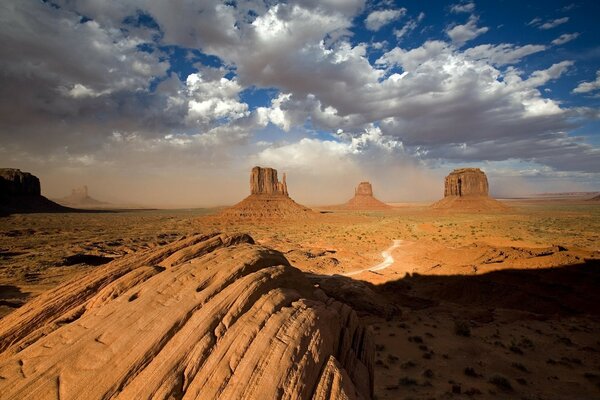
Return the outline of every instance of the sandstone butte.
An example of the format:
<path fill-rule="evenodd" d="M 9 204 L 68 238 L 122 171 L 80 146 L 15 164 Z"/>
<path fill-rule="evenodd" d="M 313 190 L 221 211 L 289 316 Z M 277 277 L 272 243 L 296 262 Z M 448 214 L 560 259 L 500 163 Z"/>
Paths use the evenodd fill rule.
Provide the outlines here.
<path fill-rule="evenodd" d="M 317 214 L 308 208 L 295 202 L 289 197 L 286 179 L 286 175 L 284 174 L 281 183 L 278 179 L 277 172 L 274 168 L 264 168 L 256 166 L 252 169 L 250 179 L 250 195 L 239 203 L 223 211 L 218 217 L 237 219 L 279 219 L 283 218 L 288 219 L 312 217 Z"/>
<path fill-rule="evenodd" d="M 67 196 L 60 199 L 56 199 L 56 201 L 67 206 L 80 207 L 94 207 L 108 205 L 108 203 L 97 200 L 89 196 L 88 186 L 84 185 L 84 186 L 77 188 L 72 189 L 71 194 Z"/>
<path fill-rule="evenodd" d="M 484 172 L 477 168 L 463 168 L 454 170 L 445 178 L 444 189 L 444 198 L 432 205 L 432 208 L 439 209 L 454 209 L 470 211 L 499 210 L 503 210 L 507 208 L 505 205 L 489 196 L 489 187 L 487 178 Z"/>
<path fill-rule="evenodd" d="M 41 187 L 39 179 L 30 173 L 11 168 L 0 168 L 0 214 L 4 213 L 19 212 L 41 212 L 68 211 L 71 209 L 61 206 L 41 195 Z"/>
<path fill-rule="evenodd" d="M 358 186 L 355 190 L 355 196 L 341 207 L 345 209 L 362 210 L 380 210 L 393 208 L 374 197 L 371 183 L 364 181 L 365 182 L 360 182 Z"/>
<path fill-rule="evenodd" d="M 256 244 L 248 234 L 213 234 L 184 238 L 171 244 L 129 255 L 98 268 L 42 294 L 4 318 L 0 327 L 0 398 L 5 399 L 366 399 L 372 399 L 374 349 L 370 330 L 361 324 L 355 312 L 347 305 L 331 298 L 314 285 L 279 252 Z"/>

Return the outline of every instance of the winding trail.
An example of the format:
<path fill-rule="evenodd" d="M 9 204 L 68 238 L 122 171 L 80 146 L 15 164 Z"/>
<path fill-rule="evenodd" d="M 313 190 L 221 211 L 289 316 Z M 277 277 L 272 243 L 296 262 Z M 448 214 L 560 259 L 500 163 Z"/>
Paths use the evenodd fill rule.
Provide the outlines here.
<path fill-rule="evenodd" d="M 392 251 L 400 246 L 403 242 L 403 240 L 394 240 L 393 245 L 381 253 L 384 260 L 380 263 L 372 267 L 345 273 L 340 275 L 347 276 L 351 276 L 360 274 L 365 272 L 372 271 L 379 271 L 387 268 L 394 263 L 394 259 L 392 255 Z"/>

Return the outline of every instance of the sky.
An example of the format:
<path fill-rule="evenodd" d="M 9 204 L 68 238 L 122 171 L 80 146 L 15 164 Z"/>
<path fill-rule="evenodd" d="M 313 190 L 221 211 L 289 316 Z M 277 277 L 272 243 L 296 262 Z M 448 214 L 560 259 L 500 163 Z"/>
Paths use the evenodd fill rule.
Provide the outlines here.
<path fill-rule="evenodd" d="M 600 191 L 600 1 L 436 1 L 294 0 L 287 1 L 141 0 L 4 0 L 0 8 L 0 167 L 19 168 L 40 177 L 44 195 L 56 199 L 67 195 L 73 187 L 87 185 L 92 196 L 100 200 L 160 207 L 193 207 L 232 204 L 247 196 L 250 169 L 257 164 L 286 172 L 291 197 L 307 205 L 339 203 L 351 198 L 359 181 L 371 180 L 376 196 L 390 202 L 436 200 L 443 195 L 443 176 L 456 167 L 480 167 L 487 173 L 492 194 L 501 197 L 520 196 L 537 192 Z"/>

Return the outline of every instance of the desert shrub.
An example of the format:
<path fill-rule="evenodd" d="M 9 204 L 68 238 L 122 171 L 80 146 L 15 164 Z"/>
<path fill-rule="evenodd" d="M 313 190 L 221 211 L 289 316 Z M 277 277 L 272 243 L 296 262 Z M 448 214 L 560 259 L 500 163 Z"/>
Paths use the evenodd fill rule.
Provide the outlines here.
<path fill-rule="evenodd" d="M 471 332 L 470 327 L 467 321 L 460 320 L 456 320 L 454 323 L 454 331 L 456 335 L 465 337 L 469 337 L 471 336 Z"/>
<path fill-rule="evenodd" d="M 496 386 L 498 388 L 504 391 L 512 391 L 513 389 L 511 384 L 509 380 L 505 377 L 501 375 L 497 374 L 490 377 L 489 382 Z"/>

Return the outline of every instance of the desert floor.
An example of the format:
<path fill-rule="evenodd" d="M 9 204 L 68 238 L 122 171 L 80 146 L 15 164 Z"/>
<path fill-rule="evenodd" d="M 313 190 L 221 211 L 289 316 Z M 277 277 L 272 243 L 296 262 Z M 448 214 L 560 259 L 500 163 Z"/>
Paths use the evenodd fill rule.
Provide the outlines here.
<path fill-rule="evenodd" d="M 472 214 L 430 210 L 426 204 L 399 204 L 391 211 L 357 212 L 323 210 L 316 218 L 297 221 L 254 221 L 243 223 L 215 218 L 216 210 L 173 210 L 72 214 L 19 214 L 0 219 L 0 318 L 45 290 L 127 253 L 164 244 L 192 234 L 213 231 L 248 232 L 257 242 L 281 251 L 293 265 L 311 274 L 313 281 L 328 293 L 349 302 L 373 329 L 377 351 L 375 377 L 376 399 L 460 398 L 591 399 L 600 397 L 600 204 L 573 200 L 507 200 L 509 211 Z"/>

